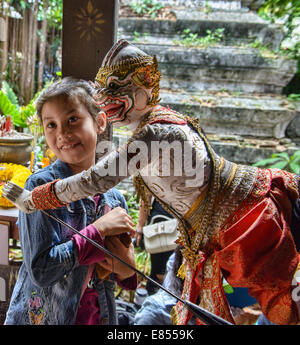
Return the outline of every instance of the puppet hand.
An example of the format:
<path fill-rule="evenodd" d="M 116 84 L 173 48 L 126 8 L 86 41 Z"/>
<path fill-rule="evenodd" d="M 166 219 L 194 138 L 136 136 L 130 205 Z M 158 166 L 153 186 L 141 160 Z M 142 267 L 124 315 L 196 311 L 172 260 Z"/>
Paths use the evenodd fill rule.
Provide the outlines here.
<path fill-rule="evenodd" d="M 19 186 L 11 182 L 8 182 L 4 185 L 3 190 L 3 196 L 13 203 L 20 210 L 25 213 L 32 213 L 36 211 L 36 208 L 33 202 L 32 197 L 32 192 L 22 188 Z"/>
<path fill-rule="evenodd" d="M 17 208 L 26 213 L 32 213 L 38 210 L 54 209 L 65 205 L 58 200 L 53 189 L 53 187 L 57 180 L 41 185 L 35 188 L 31 191 L 26 190 L 11 182 L 6 183 L 3 189 L 3 195 L 9 200 L 15 204 Z"/>

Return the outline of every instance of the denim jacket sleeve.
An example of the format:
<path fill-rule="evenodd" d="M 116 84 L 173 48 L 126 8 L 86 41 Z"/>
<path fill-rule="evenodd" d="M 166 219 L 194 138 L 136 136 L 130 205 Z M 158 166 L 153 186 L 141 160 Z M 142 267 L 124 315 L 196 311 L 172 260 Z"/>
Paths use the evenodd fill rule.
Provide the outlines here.
<path fill-rule="evenodd" d="M 29 214 L 19 213 L 19 221 L 18 223 L 20 235 L 20 239 L 23 250 L 23 261 L 25 264 L 32 280 L 37 286 L 46 287 L 55 283 L 76 266 L 78 263 L 76 252 L 73 246 L 73 240 L 62 242 L 61 237 L 61 228 L 59 224 L 39 211 Z M 29 178 L 26 183 L 25 188 L 31 190 L 37 185 L 34 179 Z"/>
<path fill-rule="evenodd" d="M 128 206 L 124 197 L 121 192 L 117 189 L 116 188 L 112 188 L 109 192 L 112 194 L 110 196 L 112 200 L 118 200 L 116 201 L 120 202 L 119 206 L 125 209 L 127 213 L 129 212 L 128 207 Z"/>

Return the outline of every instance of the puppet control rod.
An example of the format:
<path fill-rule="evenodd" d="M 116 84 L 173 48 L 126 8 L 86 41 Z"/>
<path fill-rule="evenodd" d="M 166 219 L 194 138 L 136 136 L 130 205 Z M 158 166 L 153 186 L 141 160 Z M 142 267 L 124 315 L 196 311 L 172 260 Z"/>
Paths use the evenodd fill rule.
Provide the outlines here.
<path fill-rule="evenodd" d="M 121 262 L 140 275 L 145 278 L 158 287 L 163 290 L 182 303 L 191 312 L 203 322 L 208 325 L 231 325 L 233 324 L 215 315 L 191 302 L 184 300 L 176 295 L 154 280 L 140 271 L 123 260 L 93 240 L 81 233 L 73 227 L 62 220 L 44 210 L 40 211 L 63 225 L 67 227 L 77 234 L 84 238 L 93 245 L 107 254 Z"/>

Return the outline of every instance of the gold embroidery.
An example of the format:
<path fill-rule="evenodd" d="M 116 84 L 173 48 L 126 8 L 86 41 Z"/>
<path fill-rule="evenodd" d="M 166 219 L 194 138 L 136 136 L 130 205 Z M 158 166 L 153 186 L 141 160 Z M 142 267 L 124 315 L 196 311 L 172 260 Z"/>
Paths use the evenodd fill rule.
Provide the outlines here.
<path fill-rule="evenodd" d="M 231 184 L 236 173 L 237 169 L 237 165 L 235 164 L 234 163 L 232 169 L 231 174 L 227 182 L 224 187 L 223 191 L 225 192 Z"/>
<path fill-rule="evenodd" d="M 153 58 L 150 56 L 140 56 L 142 57 L 135 58 L 131 58 L 124 60 L 121 61 L 113 65 L 109 66 L 100 67 L 96 76 L 95 80 L 103 87 L 105 86 L 106 82 L 107 79 L 109 75 L 113 74 L 121 78 L 123 78 L 131 71 L 132 71 L 138 67 L 149 65 L 153 63 Z"/>
<path fill-rule="evenodd" d="M 205 190 L 204 192 L 200 194 L 200 195 L 196 200 L 194 203 L 186 213 L 184 216 L 185 219 L 189 219 L 190 215 L 193 213 L 203 200 L 205 196 L 206 192 Z"/>
<path fill-rule="evenodd" d="M 181 264 L 180 268 L 178 269 L 177 276 L 181 278 L 183 281 L 185 278 L 185 268 L 184 264 Z"/>

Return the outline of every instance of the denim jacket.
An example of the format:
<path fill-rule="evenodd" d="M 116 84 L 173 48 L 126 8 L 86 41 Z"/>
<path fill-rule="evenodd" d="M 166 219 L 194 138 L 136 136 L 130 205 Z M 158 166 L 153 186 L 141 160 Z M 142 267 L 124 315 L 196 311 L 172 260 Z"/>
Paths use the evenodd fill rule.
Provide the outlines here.
<path fill-rule="evenodd" d="M 6 318 L 5 324 L 36 324 L 61 325 L 74 324 L 83 286 L 88 272 L 88 266 L 79 265 L 76 247 L 72 240 L 73 232 L 39 211 L 31 214 L 26 214 L 19 212 L 18 226 L 23 256 L 23 262 L 20 268 L 17 281 L 14 288 Z M 124 208 L 128 211 L 125 199 L 119 191 L 113 188 L 101 196 L 99 205 L 96 213 L 94 201 L 92 197 L 72 202 L 70 206 L 48 211 L 79 230 L 94 222 L 96 218 L 103 214 L 105 204 L 113 208 L 119 206 Z M 108 280 L 95 282 L 95 286 L 98 291 L 100 310 L 100 318 L 103 323 L 117 324 L 114 302 L 114 280 Z M 37 186 L 56 179 L 63 179 L 73 174 L 67 165 L 58 159 L 53 164 L 31 175 L 26 182 L 25 188 L 31 190 Z"/>

